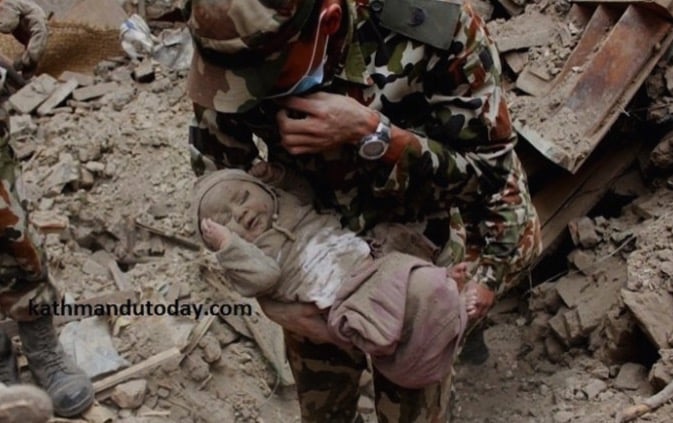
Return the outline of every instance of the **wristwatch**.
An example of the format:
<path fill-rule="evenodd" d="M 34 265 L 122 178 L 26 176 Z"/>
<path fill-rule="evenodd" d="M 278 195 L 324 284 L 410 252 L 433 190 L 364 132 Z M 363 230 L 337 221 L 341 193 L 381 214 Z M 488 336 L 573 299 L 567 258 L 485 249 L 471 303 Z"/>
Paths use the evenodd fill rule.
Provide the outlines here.
<path fill-rule="evenodd" d="M 359 155 L 363 158 L 369 160 L 377 160 L 384 156 L 388 149 L 391 138 L 391 126 L 389 118 L 379 112 L 379 123 L 374 133 L 367 135 L 360 140 L 359 145 Z"/>

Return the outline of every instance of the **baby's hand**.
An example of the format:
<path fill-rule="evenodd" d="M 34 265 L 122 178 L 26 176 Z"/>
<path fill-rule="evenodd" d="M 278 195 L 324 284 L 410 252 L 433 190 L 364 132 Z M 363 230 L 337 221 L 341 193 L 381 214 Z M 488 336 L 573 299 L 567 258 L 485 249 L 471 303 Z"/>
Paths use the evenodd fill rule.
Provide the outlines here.
<path fill-rule="evenodd" d="M 219 250 L 225 248 L 229 243 L 231 239 L 231 231 L 226 227 L 217 223 L 210 219 L 202 219 L 201 224 L 201 229 L 203 240 L 210 249 L 215 250 Z"/>

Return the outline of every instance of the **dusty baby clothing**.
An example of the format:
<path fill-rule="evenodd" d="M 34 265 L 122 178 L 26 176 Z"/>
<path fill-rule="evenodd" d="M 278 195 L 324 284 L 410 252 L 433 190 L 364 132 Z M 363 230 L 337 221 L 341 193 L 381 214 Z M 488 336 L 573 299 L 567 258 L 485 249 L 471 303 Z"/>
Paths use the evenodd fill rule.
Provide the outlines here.
<path fill-rule="evenodd" d="M 329 309 L 327 320 L 328 330 L 341 339 L 372 355 L 373 365 L 394 383 L 410 388 L 417 388 L 439 381 L 450 371 L 455 351 L 466 325 L 467 316 L 455 282 L 448 277 L 446 268 L 435 266 L 428 261 L 398 252 L 391 252 L 375 260 L 369 242 L 342 228 L 336 215 L 316 213 L 310 205 L 304 205 L 290 193 L 273 189 L 241 171 L 225 170 L 212 173 L 198 181 L 195 188 L 194 213 L 197 223 L 204 217 L 199 207 L 205 197 L 220 184 L 245 182 L 259 185 L 275 200 L 271 226 L 250 243 L 233 232 L 229 243 L 211 256 L 216 260 L 217 274 L 225 284 L 230 284 L 244 296 L 269 296 L 279 301 L 315 303 L 321 309 Z"/>

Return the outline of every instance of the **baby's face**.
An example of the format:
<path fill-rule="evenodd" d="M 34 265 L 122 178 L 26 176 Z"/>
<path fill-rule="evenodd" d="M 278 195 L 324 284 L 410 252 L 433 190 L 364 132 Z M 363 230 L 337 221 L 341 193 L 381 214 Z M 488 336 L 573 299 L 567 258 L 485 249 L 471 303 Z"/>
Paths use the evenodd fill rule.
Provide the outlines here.
<path fill-rule="evenodd" d="M 274 204 L 273 199 L 270 194 L 258 185 L 252 182 L 242 181 L 231 181 L 218 193 L 222 196 L 220 199 L 225 206 L 223 209 L 228 212 L 228 216 L 222 219 L 218 219 L 220 224 L 225 226 L 245 240 L 250 241 L 254 240 L 271 226 L 274 209 Z"/>

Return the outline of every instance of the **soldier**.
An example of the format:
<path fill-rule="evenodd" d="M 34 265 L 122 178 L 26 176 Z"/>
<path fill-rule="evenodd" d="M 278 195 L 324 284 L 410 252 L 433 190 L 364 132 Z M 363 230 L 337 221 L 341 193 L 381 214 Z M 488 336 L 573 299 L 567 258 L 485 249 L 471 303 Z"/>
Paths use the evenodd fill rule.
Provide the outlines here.
<path fill-rule="evenodd" d="M 0 0 L 0 32 L 13 35 L 25 48 L 24 52 L 13 62 L 13 68 L 22 73 L 25 79 L 29 79 L 35 71 L 39 60 L 44 53 L 48 37 L 47 19 L 43 10 L 31 0 Z"/>
<path fill-rule="evenodd" d="M 501 85 L 499 56 L 482 20 L 466 2 L 434 0 L 190 0 L 185 10 L 196 49 L 188 81 L 188 92 L 194 103 L 195 123 L 190 129 L 192 164 L 197 174 L 223 167 L 249 168 L 261 154 L 255 137 L 267 144 L 269 161 L 280 162 L 306 176 L 316 191 L 316 208 L 338 210 L 343 225 L 362 234 L 379 222 L 403 222 L 440 246 L 435 263 L 446 266 L 467 261 L 471 280 L 468 313 L 474 321 L 484 316 L 497 296 L 512 287 L 540 250 L 540 224 L 529 195 L 526 178 L 514 149 L 516 139 Z M 284 327 L 289 360 L 296 380 L 303 422 L 350 422 L 355 420 L 359 377 L 367 362 L 361 353 L 342 350 L 328 343 L 323 318 L 315 307 L 304 304 L 281 304 L 259 299 L 266 314 Z M 415 391 L 395 385 L 374 371 L 378 421 L 394 422 L 446 421 L 450 379 Z"/>
<path fill-rule="evenodd" d="M 16 321 L 23 351 L 36 382 L 45 389 L 53 402 L 55 414 L 66 417 L 77 415 L 89 407 L 94 399 L 93 385 L 84 372 L 75 365 L 65 353 L 57 338 L 51 315 L 36 315 L 31 313 L 31 309 L 44 304 L 51 304 L 57 300 L 57 293 L 48 276 L 47 258 L 41 247 L 40 240 L 28 222 L 27 214 L 17 194 L 16 184 L 19 170 L 9 143 L 9 118 L 4 107 L 0 106 L 0 311 Z M 44 17 L 26 5 L 28 1 L 2 0 L 0 5 L 2 28 L 45 28 Z M 6 334 L 0 332 L 0 382 L 6 385 L 18 384 L 17 363 L 10 339 Z M 33 70 L 36 65 L 32 42 L 29 42 L 28 53 L 25 60 L 20 62 Z M 17 11 L 19 22 L 5 20 L 9 15 L 5 14 L 8 6 Z M 16 72 L 10 67 L 0 69 L 4 76 Z M 28 15 L 31 19 L 28 23 L 23 21 Z M 39 38 L 47 33 L 38 31 Z M 7 87 L 0 86 L 0 92 Z M 5 24 L 11 21 L 13 26 Z"/>

